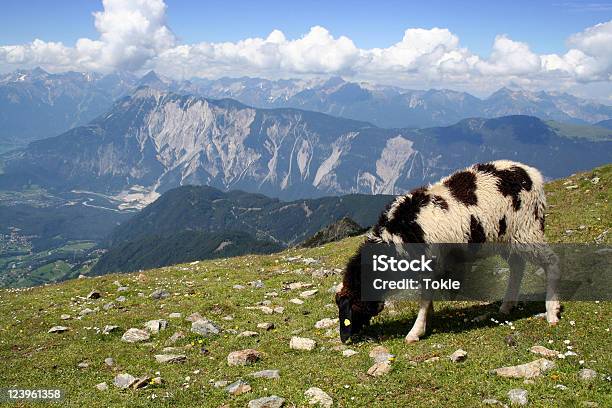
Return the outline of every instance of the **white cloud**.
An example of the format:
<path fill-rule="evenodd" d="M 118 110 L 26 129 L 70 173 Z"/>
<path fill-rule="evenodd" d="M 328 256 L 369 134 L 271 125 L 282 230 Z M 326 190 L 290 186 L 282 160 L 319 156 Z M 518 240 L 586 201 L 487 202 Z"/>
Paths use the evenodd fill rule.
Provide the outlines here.
<path fill-rule="evenodd" d="M 103 0 L 104 11 L 94 14 L 95 26 L 100 35 L 97 39 L 81 38 L 71 47 L 59 43 L 36 40 L 29 44 L 0 46 L 0 70 L 38 66 L 53 71 L 73 69 L 107 72 L 117 69 L 137 71 L 155 69 L 166 75 L 182 78 L 197 76 L 213 77 L 246 75 L 272 78 L 340 74 L 356 79 L 365 79 L 400 85 L 422 86 L 442 86 L 481 91 L 511 83 L 531 87 L 566 89 L 576 85 L 604 81 L 608 86 L 612 73 L 612 21 L 593 26 L 571 36 L 567 41 L 568 50 L 563 54 L 535 54 L 527 43 L 515 41 L 502 33 L 494 39 L 490 55 L 485 58 L 474 54 L 461 45 L 458 36 L 444 28 L 409 28 L 400 41 L 386 48 L 359 49 L 348 36 L 335 36 L 324 27 L 315 26 L 300 38 L 290 40 L 280 31 L 274 30 L 265 38 L 249 38 L 234 42 L 179 44 L 165 21 L 166 6 L 162 0 Z"/>

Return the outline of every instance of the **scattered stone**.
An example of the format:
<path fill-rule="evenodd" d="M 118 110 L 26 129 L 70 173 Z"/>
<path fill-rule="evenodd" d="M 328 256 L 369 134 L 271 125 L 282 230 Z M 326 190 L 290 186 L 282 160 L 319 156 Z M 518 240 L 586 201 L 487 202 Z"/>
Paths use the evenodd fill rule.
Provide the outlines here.
<path fill-rule="evenodd" d="M 594 408 L 599 407 L 599 404 L 595 402 L 591 401 L 583 401 L 582 405 L 585 407 Z"/>
<path fill-rule="evenodd" d="M 98 384 L 94 387 L 100 391 L 105 391 L 109 388 L 106 382 L 103 382 Z"/>
<path fill-rule="evenodd" d="M 551 350 L 545 347 L 537 345 L 530 347 L 530 352 L 532 353 L 541 355 L 545 357 L 550 357 L 554 358 L 558 356 L 559 353 L 557 351 Z"/>
<path fill-rule="evenodd" d="M 79 315 L 83 316 L 91 314 L 93 314 L 95 311 L 89 308 L 85 308 L 79 312 Z"/>
<path fill-rule="evenodd" d="M 198 334 L 205 337 L 210 337 L 210 336 L 219 334 L 220 330 L 215 324 L 206 319 L 203 319 L 192 322 L 191 332 Z"/>
<path fill-rule="evenodd" d="M 280 306 L 278 306 L 273 309 L 274 313 L 281 314 L 284 312 L 284 307 Z"/>
<path fill-rule="evenodd" d="M 144 377 L 137 378 L 137 379 L 132 386 L 133 389 L 139 389 L 145 387 L 150 384 L 151 378 L 152 377 L 146 376 L 142 376 Z"/>
<path fill-rule="evenodd" d="M 440 357 L 436 356 L 429 358 L 423 361 L 426 363 L 431 363 L 436 362 L 440 360 Z"/>
<path fill-rule="evenodd" d="M 124 296 L 120 296 L 115 299 L 118 302 L 122 303 L 126 301 L 128 299 Z"/>
<path fill-rule="evenodd" d="M 129 288 L 125 286 L 122 286 L 117 288 L 117 292 L 124 292 L 129 290 Z"/>
<path fill-rule="evenodd" d="M 321 320 L 320 320 L 315 323 L 315 328 L 320 329 L 324 329 L 333 327 L 337 325 L 339 320 L 338 318 L 333 319 L 331 318 L 325 318 Z"/>
<path fill-rule="evenodd" d="M 553 361 L 543 358 L 525 364 L 498 368 L 490 371 L 491 373 L 502 377 L 511 378 L 532 378 L 540 376 L 543 373 L 555 367 L 555 363 Z"/>
<path fill-rule="evenodd" d="M 156 334 L 160 331 L 166 329 L 167 325 L 167 320 L 158 319 L 156 320 L 151 320 L 146 322 L 144 326 L 144 328 L 152 334 Z"/>
<path fill-rule="evenodd" d="M 304 298 L 308 298 L 313 296 L 318 293 L 318 289 L 312 289 L 314 290 L 310 290 L 304 291 L 300 293 L 300 297 Z"/>
<path fill-rule="evenodd" d="M 249 401 L 248 408 L 279 408 L 283 407 L 285 400 L 282 398 L 275 395 L 271 395 L 273 396 L 259 398 Z"/>
<path fill-rule="evenodd" d="M 312 283 L 300 282 L 293 282 L 295 283 L 291 283 L 286 287 L 290 290 L 303 289 L 312 287 L 313 285 Z"/>
<path fill-rule="evenodd" d="M 206 320 L 197 312 L 195 312 L 193 313 L 187 317 L 186 318 L 185 320 L 189 322 L 194 322 L 200 320 Z"/>
<path fill-rule="evenodd" d="M 237 284 L 233 286 L 233 289 L 240 290 L 242 290 L 246 288 L 244 285 Z"/>
<path fill-rule="evenodd" d="M 528 394 L 526 390 L 522 389 L 511 389 L 507 394 L 510 401 L 511 405 L 519 405 L 523 406 L 528 404 Z"/>
<path fill-rule="evenodd" d="M 467 352 L 461 349 L 458 349 L 450 355 L 450 360 L 456 363 L 464 361 L 467 357 Z"/>
<path fill-rule="evenodd" d="M 185 355 L 173 354 L 159 354 L 154 356 L 157 362 L 162 364 L 171 363 L 178 363 L 183 362 L 187 359 Z"/>
<path fill-rule="evenodd" d="M 589 381 L 593 380 L 597 378 L 597 372 L 594 370 L 586 368 L 579 370 L 578 375 L 579 379 L 583 381 Z"/>
<path fill-rule="evenodd" d="M 391 364 L 387 361 L 384 362 L 377 362 L 372 366 L 368 369 L 367 374 L 375 377 L 384 375 L 391 371 Z"/>
<path fill-rule="evenodd" d="M 347 349 L 342 351 L 342 355 L 345 357 L 350 357 L 357 354 L 359 353 L 351 349 Z"/>
<path fill-rule="evenodd" d="M 176 332 L 171 336 L 167 339 L 166 343 L 167 345 L 171 345 L 175 343 L 179 340 L 185 338 L 185 336 L 184 332 L 180 331 L 179 331 L 177 332 Z"/>
<path fill-rule="evenodd" d="M 503 405 L 501 402 L 495 399 L 492 399 L 488 398 L 490 399 L 485 399 L 481 402 L 485 405 Z"/>
<path fill-rule="evenodd" d="M 311 387 L 305 391 L 304 395 L 310 401 L 308 401 L 310 405 L 319 405 L 326 408 L 331 408 L 333 404 L 333 399 L 324 391 L 317 387 Z"/>
<path fill-rule="evenodd" d="M 294 299 L 290 299 L 289 302 L 297 305 L 301 305 L 304 304 L 304 301 L 300 299 L 296 298 L 292 298 Z"/>
<path fill-rule="evenodd" d="M 54 326 L 48 330 L 48 333 L 61 333 L 65 332 L 69 330 L 69 328 L 64 326 Z"/>
<path fill-rule="evenodd" d="M 226 391 L 232 395 L 237 396 L 251 391 L 251 386 L 246 382 L 240 379 L 229 385 L 225 388 Z"/>
<path fill-rule="evenodd" d="M 61 320 L 67 320 L 71 319 L 71 316 L 68 314 L 62 314 L 60 317 Z"/>
<path fill-rule="evenodd" d="M 170 296 L 170 293 L 164 289 L 157 289 L 151 293 L 150 297 L 156 300 L 158 300 L 166 298 Z"/>
<path fill-rule="evenodd" d="M 296 350 L 312 351 L 316 346 L 316 341 L 308 338 L 305 338 L 295 336 L 291 338 L 290 343 L 290 348 Z"/>
<path fill-rule="evenodd" d="M 87 296 L 88 299 L 99 299 L 101 297 L 101 293 L 100 292 L 96 290 L 92 290 Z"/>
<path fill-rule="evenodd" d="M 129 328 L 123 335 L 121 339 L 126 342 L 131 343 L 150 340 L 150 335 L 147 331 L 135 328 Z"/>
<path fill-rule="evenodd" d="M 228 365 L 232 366 L 236 366 L 240 365 L 242 366 L 252 364 L 260 359 L 261 355 L 257 350 L 251 349 L 243 349 L 245 350 L 235 351 L 230 353 L 227 357 L 227 361 Z"/>
<path fill-rule="evenodd" d="M 221 380 L 214 382 L 213 386 L 216 388 L 226 387 L 229 383 L 229 381 L 224 380 Z"/>
<path fill-rule="evenodd" d="M 89 367 L 89 363 L 85 362 L 81 362 L 76 366 L 81 369 L 85 369 Z"/>
<path fill-rule="evenodd" d="M 179 319 L 182 318 L 182 313 L 174 312 L 176 313 L 171 313 L 169 314 L 169 318 L 175 318 Z"/>
<path fill-rule="evenodd" d="M 257 324 L 257 328 L 263 329 L 267 331 L 269 331 L 275 328 L 275 327 L 274 323 L 266 322 L 261 323 Z"/>
<path fill-rule="evenodd" d="M 279 370 L 275 369 L 268 369 L 267 370 L 263 370 L 250 374 L 255 378 L 277 379 L 276 380 L 280 379 L 280 374 Z"/>
<path fill-rule="evenodd" d="M 553 387 L 556 389 L 558 389 L 564 391 L 568 389 L 568 387 L 564 385 L 560 384 L 557 384 Z"/>
<path fill-rule="evenodd" d="M 238 337 L 255 337 L 259 335 L 257 332 L 251 331 L 244 331 L 239 334 L 238 333 Z"/>
<path fill-rule="evenodd" d="M 114 381 L 113 383 L 115 387 L 122 389 L 126 389 L 133 385 L 137 380 L 136 378 L 131 375 L 127 373 L 123 373 L 125 374 L 119 374 L 115 376 Z"/>
<path fill-rule="evenodd" d="M 107 335 L 119 329 L 119 326 L 115 325 L 105 325 L 102 332 L 103 334 Z"/>
<path fill-rule="evenodd" d="M 105 359 L 104 362 L 106 366 L 111 367 L 115 365 L 115 362 L 113 358 L 109 357 Z"/>
<path fill-rule="evenodd" d="M 388 362 L 392 361 L 395 357 L 395 356 L 388 351 L 388 349 L 382 346 L 376 346 L 370 351 L 369 356 L 373 359 L 375 363 Z"/>
<path fill-rule="evenodd" d="M 249 282 L 249 286 L 250 285 L 255 288 L 263 288 L 264 286 L 264 284 L 262 280 L 257 280 L 255 281 Z"/>
<path fill-rule="evenodd" d="M 113 308 L 114 308 L 115 304 L 112 302 L 110 302 L 103 305 L 103 307 L 104 310 L 109 310 Z"/>

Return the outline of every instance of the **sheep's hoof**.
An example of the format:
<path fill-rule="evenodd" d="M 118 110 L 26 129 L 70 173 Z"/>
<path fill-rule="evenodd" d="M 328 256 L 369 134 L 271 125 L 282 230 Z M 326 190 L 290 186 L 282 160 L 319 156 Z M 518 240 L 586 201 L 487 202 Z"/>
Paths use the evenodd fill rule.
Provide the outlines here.
<path fill-rule="evenodd" d="M 514 302 L 505 302 L 500 306 L 499 311 L 500 314 L 509 315 L 516 306 L 516 303 Z"/>
<path fill-rule="evenodd" d="M 418 342 L 419 341 L 419 337 L 414 335 L 408 334 L 405 338 L 405 342 L 409 344 L 412 343 Z"/>
<path fill-rule="evenodd" d="M 557 325 L 559 323 L 560 319 L 556 315 L 552 317 L 547 317 L 547 321 L 549 325 L 549 326 L 553 327 Z"/>

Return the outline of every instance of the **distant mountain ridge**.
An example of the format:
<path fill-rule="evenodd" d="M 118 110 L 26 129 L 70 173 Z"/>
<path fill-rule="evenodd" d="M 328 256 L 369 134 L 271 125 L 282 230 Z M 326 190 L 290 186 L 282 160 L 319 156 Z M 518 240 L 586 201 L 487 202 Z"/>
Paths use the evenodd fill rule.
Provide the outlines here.
<path fill-rule="evenodd" d="M 106 75 L 72 72 L 53 74 L 37 68 L 30 70 L 20 70 L 0 76 L 0 152 L 24 146 L 33 141 L 55 136 L 76 126 L 85 124 L 109 110 L 117 99 L 130 94 L 143 86 L 184 95 L 196 95 L 214 99 L 232 98 L 255 108 L 296 108 L 364 121 L 386 128 L 417 128 L 450 125 L 467 118 L 476 117 L 488 118 L 518 114 L 536 116 L 542 119 L 581 124 L 593 123 L 612 119 L 612 107 L 582 99 L 565 93 L 535 92 L 502 88 L 484 100 L 467 93 L 445 89 L 413 90 L 396 87 L 346 81 L 338 76 L 325 79 L 298 79 L 270 80 L 258 78 L 223 78 L 212 80 L 200 78 L 179 81 L 166 78 L 152 71 L 140 77 L 127 72 L 117 72 Z"/>
<path fill-rule="evenodd" d="M 612 133 L 600 127 L 582 127 L 567 134 L 565 129 L 529 116 L 511 116 L 492 119 L 465 119 L 451 126 L 422 129 L 382 129 L 365 122 L 334 117 L 319 113 L 288 108 L 274 109 L 256 109 L 230 99 L 214 100 L 141 87 L 134 93 L 117 101 L 111 110 L 85 126 L 75 128 L 59 136 L 34 142 L 28 148 L 0 156 L 4 174 L 0 174 L 0 188 L 14 189 L 33 184 L 65 191 L 76 189 L 114 195 L 138 185 L 157 194 L 181 185 L 207 185 L 223 190 L 237 189 L 287 199 L 356 193 L 371 194 L 399 194 L 419 185 L 433 181 L 459 168 L 481 161 L 512 159 L 526 162 L 540 168 L 547 177 L 560 177 L 582 169 L 609 162 L 612 140 Z M 580 135 L 586 129 L 596 129 L 596 139 Z"/>

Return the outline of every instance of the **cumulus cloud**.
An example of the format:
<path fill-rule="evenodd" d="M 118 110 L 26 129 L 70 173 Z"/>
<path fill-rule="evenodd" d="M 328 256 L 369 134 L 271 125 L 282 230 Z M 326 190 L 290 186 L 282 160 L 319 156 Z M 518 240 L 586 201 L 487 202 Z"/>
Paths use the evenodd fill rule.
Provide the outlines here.
<path fill-rule="evenodd" d="M 18 67 L 40 66 L 53 71 L 73 69 L 106 72 L 118 69 L 136 71 L 155 69 L 174 78 L 234 76 L 245 75 L 272 78 L 340 74 L 356 79 L 378 80 L 398 85 L 462 87 L 466 89 L 483 88 L 510 83 L 532 86 L 557 88 L 574 84 L 611 80 L 612 72 L 612 21 L 589 27 L 567 39 L 568 50 L 563 54 L 536 54 L 528 45 L 501 34 L 494 39 L 490 55 L 485 57 L 476 55 L 462 45 L 458 36 L 445 28 L 408 28 L 400 41 L 386 48 L 360 49 L 347 36 L 335 36 L 324 27 L 314 26 L 300 38 L 288 39 L 280 30 L 274 30 L 265 38 L 249 38 L 234 42 L 180 44 L 165 22 L 166 6 L 162 0 L 103 0 L 104 11 L 94 13 L 94 23 L 100 37 L 96 39 L 81 38 L 72 46 L 37 39 L 28 44 L 0 46 L 0 69 L 7 70 Z"/>

